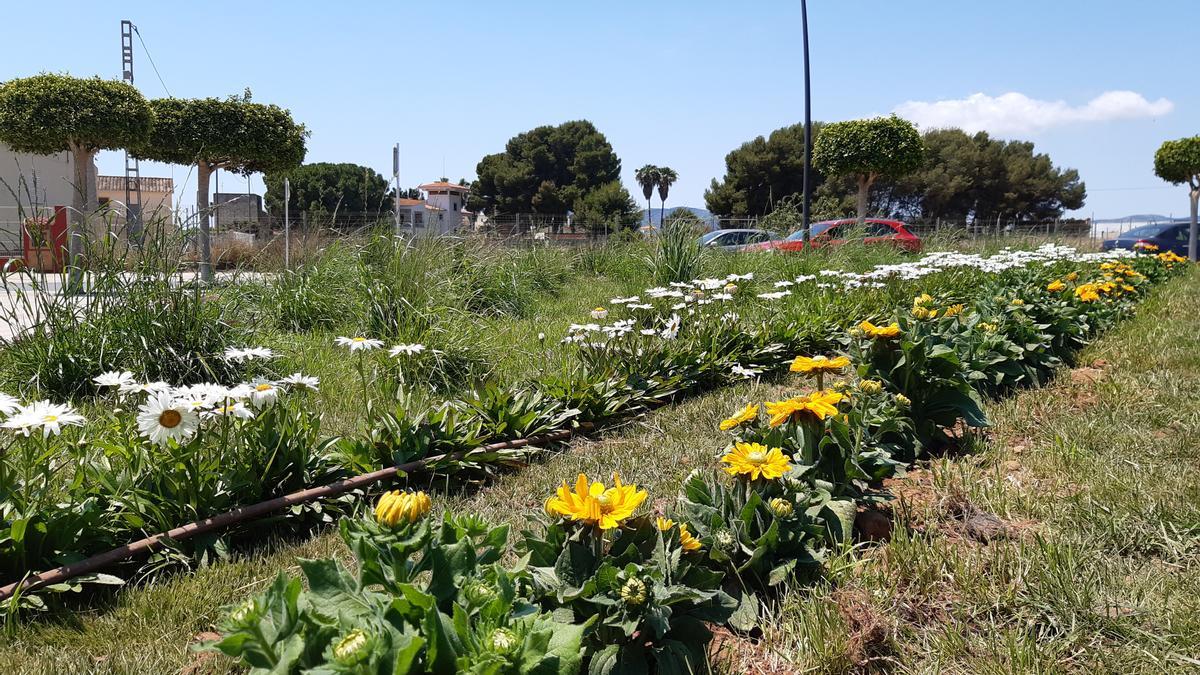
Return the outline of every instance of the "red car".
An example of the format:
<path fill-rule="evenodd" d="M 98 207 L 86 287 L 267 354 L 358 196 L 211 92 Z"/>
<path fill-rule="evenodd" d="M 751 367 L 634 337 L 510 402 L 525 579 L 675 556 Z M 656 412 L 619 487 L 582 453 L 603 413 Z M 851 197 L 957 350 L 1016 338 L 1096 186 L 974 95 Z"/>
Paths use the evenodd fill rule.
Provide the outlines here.
<path fill-rule="evenodd" d="M 813 223 L 811 227 L 812 232 L 811 245 L 815 248 L 840 245 L 852 240 L 868 244 L 888 244 L 907 251 L 916 252 L 921 250 L 922 246 L 920 238 L 910 232 L 903 222 L 894 220 L 866 218 L 863 227 L 859 227 L 856 219 L 845 219 Z M 745 251 L 802 251 L 804 234 L 802 229 L 784 239 L 760 243 L 745 247 Z"/>

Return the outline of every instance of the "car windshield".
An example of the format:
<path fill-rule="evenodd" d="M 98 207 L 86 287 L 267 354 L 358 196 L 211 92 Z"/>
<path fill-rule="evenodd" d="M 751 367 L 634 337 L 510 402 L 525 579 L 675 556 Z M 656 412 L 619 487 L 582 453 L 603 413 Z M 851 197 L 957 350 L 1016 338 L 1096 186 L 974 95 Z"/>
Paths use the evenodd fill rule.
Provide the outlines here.
<path fill-rule="evenodd" d="M 823 234 L 837 225 L 837 222 L 821 222 L 812 224 L 811 229 L 814 237 Z M 800 230 L 786 237 L 788 241 L 799 241 L 804 239 L 804 230 Z"/>
<path fill-rule="evenodd" d="M 1161 234 L 1170 225 L 1146 225 L 1126 231 L 1119 236 L 1119 238 L 1154 237 Z"/>
<path fill-rule="evenodd" d="M 726 231 L 718 230 L 716 231 L 709 232 L 701 236 L 699 241 L 700 245 L 705 245 L 709 243 L 714 239 L 720 236 Z"/>

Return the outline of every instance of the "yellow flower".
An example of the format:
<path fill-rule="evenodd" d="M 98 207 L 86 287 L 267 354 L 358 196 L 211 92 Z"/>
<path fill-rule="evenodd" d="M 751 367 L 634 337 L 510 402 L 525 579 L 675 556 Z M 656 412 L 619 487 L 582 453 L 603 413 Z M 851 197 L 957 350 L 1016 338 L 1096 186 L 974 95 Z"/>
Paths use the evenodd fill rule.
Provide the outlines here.
<path fill-rule="evenodd" d="M 932 310 L 922 306 L 914 306 L 912 310 L 912 316 L 918 320 L 931 319 L 937 318 L 938 310 Z"/>
<path fill-rule="evenodd" d="M 1090 303 L 1100 299 L 1098 286 L 1095 284 L 1088 284 L 1082 284 L 1076 287 L 1075 291 L 1075 295 L 1081 302 Z"/>
<path fill-rule="evenodd" d="M 955 316 L 963 312 L 965 308 L 964 304 L 959 303 L 946 307 L 943 311 L 943 316 L 948 318 Z"/>
<path fill-rule="evenodd" d="M 843 394 L 827 390 L 822 390 L 804 396 L 796 397 L 784 401 L 764 403 L 766 410 L 770 418 L 769 423 L 770 427 L 776 427 L 797 416 L 807 414 L 821 420 L 837 413 L 837 404 L 844 398 Z"/>
<path fill-rule="evenodd" d="M 727 431 L 737 427 L 745 423 L 757 419 L 759 409 L 757 405 L 747 404 L 743 409 L 730 417 L 721 421 L 719 428 L 723 431 Z"/>
<path fill-rule="evenodd" d="M 1123 284 L 1120 288 L 1124 291 L 1130 293 L 1136 292 L 1136 288 L 1131 285 L 1127 284 Z"/>
<path fill-rule="evenodd" d="M 774 479 L 780 477 L 790 470 L 791 466 L 789 461 L 780 448 L 768 448 L 762 444 L 738 442 L 721 458 L 722 462 L 730 465 L 723 468 L 731 475 L 747 475 L 752 481 L 761 477 L 765 479 Z"/>
<path fill-rule="evenodd" d="M 911 400 L 906 396 L 902 394 L 896 394 L 895 399 L 896 402 L 899 407 L 908 408 L 911 404 Z"/>
<path fill-rule="evenodd" d="M 922 293 L 922 294 L 914 298 L 913 305 L 914 308 L 918 307 L 922 307 L 932 303 L 934 298 L 927 293 Z"/>
<path fill-rule="evenodd" d="M 876 338 L 894 338 L 900 334 L 900 328 L 897 322 L 884 326 L 877 326 L 868 321 L 862 321 L 859 326 L 860 330 L 869 337 Z"/>
<path fill-rule="evenodd" d="M 1052 292 L 1060 292 L 1066 288 L 1065 283 L 1061 280 L 1056 280 L 1047 285 L 1046 290 Z"/>
<path fill-rule="evenodd" d="M 1011 300 L 1010 304 L 1013 306 L 1023 306 L 1025 305 L 1025 301 L 1021 299 L 1017 298 L 1019 299 L 1015 299 Z"/>
<path fill-rule="evenodd" d="M 977 325 L 980 330 L 985 332 L 992 333 L 997 330 L 997 326 L 994 324 L 986 322 L 981 322 Z"/>
<path fill-rule="evenodd" d="M 631 606 L 641 606 L 648 598 L 646 583 L 635 577 L 629 579 L 621 588 L 619 592 L 620 598 L 627 604 Z"/>
<path fill-rule="evenodd" d="M 1167 263 L 1185 262 L 1188 259 L 1171 251 L 1167 251 L 1156 255 L 1156 257 L 1161 261 Z"/>
<path fill-rule="evenodd" d="M 679 523 L 680 541 L 681 547 L 686 551 L 696 551 L 702 548 L 702 544 L 689 530 L 687 524 Z M 656 518 L 656 525 L 660 531 L 668 531 L 677 524 L 673 520 L 661 517 Z"/>
<path fill-rule="evenodd" d="M 1078 273 L 1076 272 L 1072 272 L 1065 276 L 1065 278 L 1069 281 L 1076 281 L 1078 278 Z"/>
<path fill-rule="evenodd" d="M 379 498 L 375 512 L 376 521 L 385 526 L 393 527 L 401 523 L 412 523 L 428 514 L 432 506 L 430 498 L 423 491 L 413 492 L 394 490 L 384 494 Z"/>
<path fill-rule="evenodd" d="M 1159 246 L 1149 242 L 1137 242 L 1132 246 L 1136 250 L 1141 250 L 1147 252 L 1155 252 L 1159 250 Z"/>
<path fill-rule="evenodd" d="M 850 360 L 844 356 L 839 356 L 831 359 L 822 355 L 810 358 L 803 356 L 797 356 L 792 363 L 789 370 L 792 372 L 810 375 L 841 372 L 844 368 L 850 364 Z"/>
<path fill-rule="evenodd" d="M 597 526 L 603 530 L 616 528 L 638 508 L 648 496 L 645 490 L 637 490 L 636 486 L 623 486 L 617 473 L 613 474 L 614 487 L 607 488 L 600 482 L 590 482 L 585 474 L 580 473 L 573 493 L 566 481 L 558 488 L 556 496 L 549 499 L 546 504 L 546 510 L 551 514 L 565 517 L 587 524 Z"/>

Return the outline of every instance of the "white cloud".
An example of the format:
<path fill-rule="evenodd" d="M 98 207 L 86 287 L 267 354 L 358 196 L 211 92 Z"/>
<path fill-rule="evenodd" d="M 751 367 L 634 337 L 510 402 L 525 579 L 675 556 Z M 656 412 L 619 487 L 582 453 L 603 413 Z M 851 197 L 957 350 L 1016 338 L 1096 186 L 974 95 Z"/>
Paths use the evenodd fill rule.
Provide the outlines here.
<path fill-rule="evenodd" d="M 1072 106 L 1063 101 L 1049 101 L 1034 99 L 1018 92 L 1010 92 L 994 97 L 981 93 L 975 93 L 964 99 L 932 101 L 906 101 L 895 108 L 896 114 L 914 122 L 923 128 L 959 127 L 970 133 L 982 130 L 1002 135 L 1035 132 L 1052 127 L 1084 122 L 1092 122 L 1160 116 L 1170 112 L 1175 105 L 1165 97 L 1151 102 L 1140 94 L 1132 91 L 1107 91 L 1081 106 Z"/>

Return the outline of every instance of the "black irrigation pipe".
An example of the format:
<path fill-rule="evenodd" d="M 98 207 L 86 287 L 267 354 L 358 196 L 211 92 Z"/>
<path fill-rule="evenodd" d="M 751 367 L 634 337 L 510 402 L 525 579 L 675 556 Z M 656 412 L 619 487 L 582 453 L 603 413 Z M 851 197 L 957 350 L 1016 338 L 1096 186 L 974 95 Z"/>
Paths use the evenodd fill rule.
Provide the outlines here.
<path fill-rule="evenodd" d="M 342 494 L 399 475 L 429 470 L 439 462 L 460 460 L 475 454 L 566 440 L 576 433 L 576 429 L 595 428 L 592 423 L 582 423 L 575 429 L 570 428 L 534 437 L 499 442 L 466 450 L 438 455 L 378 470 L 318 487 L 310 488 L 247 506 L 241 507 L 144 538 L 83 560 L 30 576 L 0 588 L 0 602 L 7 601 L 18 593 L 37 589 L 100 570 L 126 559 L 149 554 L 165 545 L 168 540 L 185 540 L 198 535 L 232 525 L 262 517 L 280 509 Z"/>

